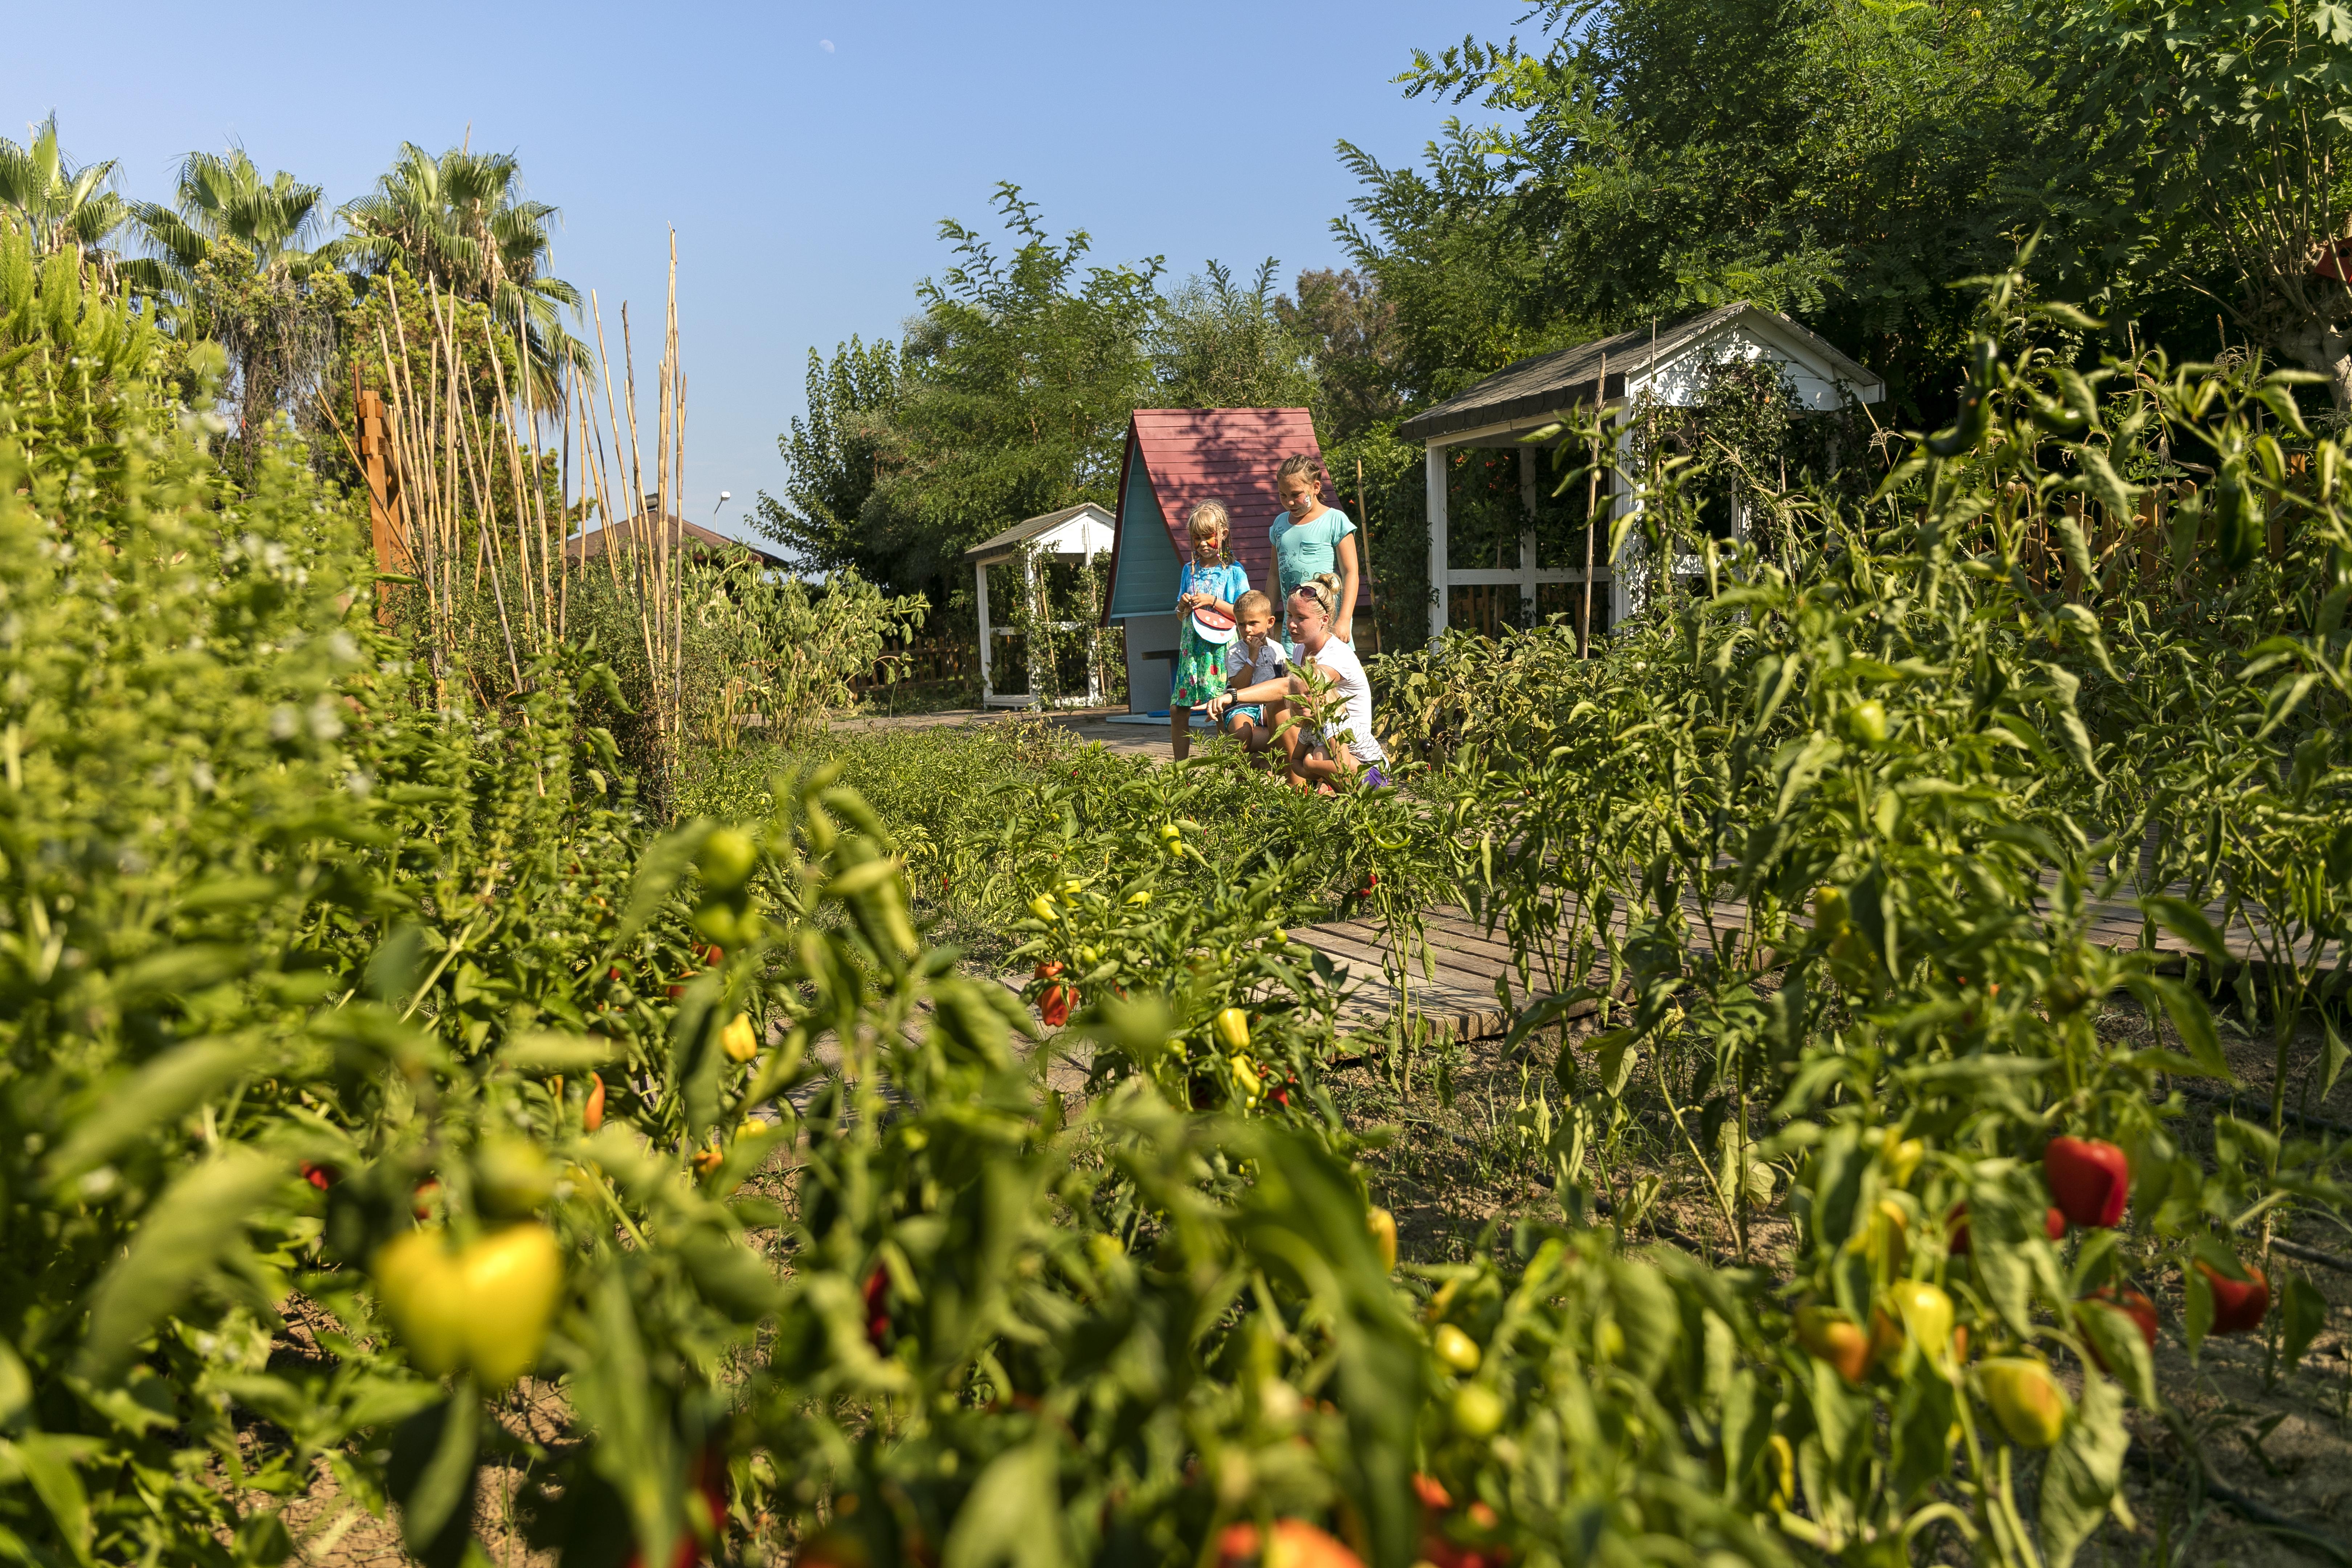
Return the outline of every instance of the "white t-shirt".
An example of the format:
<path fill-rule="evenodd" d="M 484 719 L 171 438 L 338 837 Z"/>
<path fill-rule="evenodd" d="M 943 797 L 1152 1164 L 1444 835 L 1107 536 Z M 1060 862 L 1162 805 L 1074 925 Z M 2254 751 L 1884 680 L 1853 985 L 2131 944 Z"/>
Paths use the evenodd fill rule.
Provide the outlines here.
<path fill-rule="evenodd" d="M 1237 633 L 1227 652 L 1227 678 L 1229 686 L 1236 689 L 1281 678 L 1288 673 L 1289 665 L 1278 637 L 1270 632 L 1254 658 L 1251 655 L 1245 639 Z"/>
<path fill-rule="evenodd" d="M 1315 743 L 1328 745 L 1332 739 L 1345 743 L 1360 763 L 1377 763 L 1385 756 L 1374 734 L 1370 680 L 1358 656 L 1349 644 L 1331 635 L 1319 651 L 1310 656 L 1301 652 L 1296 657 L 1301 666 L 1311 663 L 1321 668 L 1331 676 L 1333 695 L 1340 700 L 1339 717 L 1328 734 L 1318 732 Z"/>

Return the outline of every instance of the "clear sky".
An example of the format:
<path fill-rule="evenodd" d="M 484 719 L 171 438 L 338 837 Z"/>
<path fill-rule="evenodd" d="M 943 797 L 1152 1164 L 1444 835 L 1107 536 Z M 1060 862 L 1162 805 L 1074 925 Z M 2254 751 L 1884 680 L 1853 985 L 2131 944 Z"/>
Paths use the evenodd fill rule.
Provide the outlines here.
<path fill-rule="evenodd" d="M 1512 0 L 1197 1 L 1189 5 L 793 4 L 293 5 L 272 0 L 205 10 L 129 0 L 95 29 L 77 6 L 26 7 L 9 26 L 13 64 L 0 90 L 0 134 L 58 110 L 65 151 L 79 162 L 118 158 L 127 195 L 168 201 L 172 171 L 185 152 L 241 143 L 265 172 L 286 168 L 341 203 L 364 191 L 406 139 L 436 153 L 459 142 L 519 153 L 530 195 L 562 207 L 554 270 L 603 300 L 609 330 L 625 298 L 636 321 L 658 322 L 668 226 L 678 230 L 682 351 L 689 384 L 688 515 L 740 531 L 756 491 L 782 488 L 775 437 L 803 407 L 805 356 L 856 333 L 894 335 L 914 305 L 914 282 L 946 265 L 942 216 L 993 229 L 988 199 L 1000 179 L 1022 184 L 1055 232 L 1083 226 L 1106 263 L 1161 255 L 1177 279 L 1217 258 L 1244 274 L 1272 254 L 1284 276 L 1343 261 L 1328 226 L 1358 189 L 1333 150 L 1343 136 L 1389 163 L 1413 160 L 1451 110 L 1393 86 L 1412 48 L 1510 33 L 1528 7 Z"/>

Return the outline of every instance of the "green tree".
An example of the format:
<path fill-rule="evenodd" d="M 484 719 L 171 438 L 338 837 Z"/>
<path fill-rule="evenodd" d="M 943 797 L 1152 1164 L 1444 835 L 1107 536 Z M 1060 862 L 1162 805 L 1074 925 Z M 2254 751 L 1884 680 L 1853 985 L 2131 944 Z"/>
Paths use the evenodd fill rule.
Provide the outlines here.
<path fill-rule="evenodd" d="M 330 220 L 321 188 L 281 170 L 267 180 L 242 148 L 224 153 L 190 153 L 178 172 L 173 205 L 138 202 L 130 209 L 152 255 L 124 266 L 127 280 L 168 300 L 183 335 L 213 338 L 227 351 L 236 376 L 233 396 L 244 428 L 278 410 L 315 383 L 334 352 L 336 312 L 347 298 L 341 242 L 325 237 Z"/>
<path fill-rule="evenodd" d="M 761 492 L 753 519 L 760 531 L 811 567 L 828 572 L 854 570 L 869 578 L 887 577 L 891 564 L 868 548 L 862 518 L 878 479 L 882 450 L 890 439 L 890 421 L 898 409 L 900 396 L 898 352 L 887 340 L 867 345 L 855 336 L 827 361 L 810 349 L 805 384 L 808 416 L 793 418 L 777 446 L 789 468 L 782 500 Z"/>
<path fill-rule="evenodd" d="M 1859 0 L 1549 0 L 1539 12 L 1546 36 L 1541 49 L 1468 40 L 1434 57 L 1420 53 L 1404 77 L 1408 93 L 1478 100 L 1517 123 L 1475 130 L 1452 122 L 1421 171 L 1391 170 L 1341 144 L 1369 186 L 1348 233 L 1361 265 L 1398 304 L 1417 391 L 1433 397 L 1526 353 L 1746 297 L 1803 317 L 1886 375 L 1897 401 L 1945 395 L 1950 351 L 1965 330 L 1967 305 L 1948 285 L 2009 262 L 2017 233 L 2041 216 L 2042 90 L 2030 69 L 2031 19 L 2016 7 L 1939 8 Z"/>
<path fill-rule="evenodd" d="M 584 350 L 562 326 L 562 312 L 578 310 L 582 296 L 572 284 L 550 275 L 551 226 L 561 218 L 557 207 L 523 197 L 519 160 L 511 153 L 474 153 L 463 146 L 434 157 L 414 143 L 403 142 L 399 155 L 371 193 L 344 205 L 339 214 L 352 231 L 344 254 L 363 275 L 379 276 L 397 258 L 415 278 L 491 307 L 495 320 L 510 334 L 522 324 L 541 384 L 550 384 L 560 363 L 584 359 Z"/>
<path fill-rule="evenodd" d="M 1370 278 L 1354 270 L 1308 269 L 1298 275 L 1295 297 L 1278 297 L 1274 309 L 1291 331 L 1308 346 L 1316 385 L 1315 412 L 1327 446 L 1347 441 L 1379 424 L 1395 419 L 1402 411 L 1402 353 L 1396 307 Z"/>
<path fill-rule="evenodd" d="M 1212 259 L 1204 276 L 1189 279 L 1164 299 L 1156 329 L 1153 357 L 1163 396 L 1171 406 L 1199 408 L 1302 406 L 1316 401 L 1314 362 L 1308 342 L 1280 310 L 1273 283 L 1278 264 L 1272 257 L 1262 264 L 1250 288 L 1236 285 L 1229 269 Z"/>
<path fill-rule="evenodd" d="M 940 277 L 918 285 L 922 310 L 900 348 L 903 387 L 899 407 L 877 451 L 880 478 L 860 511 L 865 548 L 888 565 L 885 579 L 902 593 L 944 581 L 961 551 L 1016 521 L 1087 500 L 1111 501 L 1126 420 L 1153 386 L 1147 344 L 1158 302 L 1159 257 L 1136 266 L 1086 267 L 1090 237 L 1081 229 L 1055 243 L 1018 186 L 1004 183 L 994 201 L 1015 246 L 1003 257 L 981 234 L 950 218 L 940 229 L 959 259 Z"/>
<path fill-rule="evenodd" d="M 75 166 L 61 154 L 55 112 L 32 129 L 28 142 L 22 146 L 0 137 L 0 203 L 14 208 L 25 221 L 37 254 L 46 254 L 71 246 L 104 258 L 108 240 L 129 220 L 129 205 L 112 187 L 116 161 Z"/>
<path fill-rule="evenodd" d="M 2352 408 L 2352 12 L 2332 0 L 2055 0 L 2042 14 L 2051 26 L 2045 68 L 2071 114 L 2065 138 L 2082 150 L 2070 184 L 2129 269 L 2215 296 L 2255 342 L 2326 379 L 2338 411 Z"/>

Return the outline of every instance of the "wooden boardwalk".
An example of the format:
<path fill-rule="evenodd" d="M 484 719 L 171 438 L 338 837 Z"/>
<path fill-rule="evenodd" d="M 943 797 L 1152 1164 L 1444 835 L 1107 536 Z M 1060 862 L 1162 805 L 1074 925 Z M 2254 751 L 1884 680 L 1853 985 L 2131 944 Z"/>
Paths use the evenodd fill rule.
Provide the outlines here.
<path fill-rule="evenodd" d="M 1340 1016 L 1343 1027 L 1375 1028 L 1404 1010 L 1443 1038 L 1487 1039 L 1506 1034 L 1514 1015 L 1547 994 L 1542 969 L 1532 970 L 1533 992 L 1520 986 L 1507 941 L 1454 906 L 1430 910 L 1423 918 L 1429 963 L 1425 972 L 1419 953 L 1411 958 L 1407 986 L 1401 990 L 1384 971 L 1389 947 L 1379 922 L 1359 920 L 1331 921 L 1291 931 L 1292 939 L 1328 956 L 1343 970 L 1355 993 Z M 2140 948 L 2145 928 L 2142 913 L 2134 902 L 2094 901 L 2088 921 L 2094 942 L 2116 951 Z M 1696 900 L 1687 900 L 1685 906 L 1696 942 L 1706 942 L 1708 923 L 1726 948 L 1747 923 L 1747 906 L 1740 900 L 1717 900 L 1704 920 Z M 2235 958 L 2259 961 L 2263 945 L 2256 931 L 2242 918 L 2222 930 L 2223 941 Z M 2193 944 L 2159 927 L 2155 930 L 2155 950 L 2184 957 L 2197 951 Z M 2224 907 L 2218 903 L 2206 906 L 2208 919 L 2221 929 Z M 2342 952 L 2331 942 L 2321 955 L 2330 965 L 2342 963 Z M 1588 1001 L 1565 1015 L 1573 1018 L 1594 1009 Z M 2178 896 L 2187 891 L 2178 884 L 2167 890 Z M 1507 1009 L 1497 984 L 1510 1001 Z"/>

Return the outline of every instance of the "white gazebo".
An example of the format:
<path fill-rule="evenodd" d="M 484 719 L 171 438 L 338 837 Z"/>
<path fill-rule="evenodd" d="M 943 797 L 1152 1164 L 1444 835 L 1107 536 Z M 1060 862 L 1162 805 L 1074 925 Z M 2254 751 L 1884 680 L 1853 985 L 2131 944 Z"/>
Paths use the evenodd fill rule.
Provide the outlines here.
<path fill-rule="evenodd" d="M 1023 569 L 1023 592 L 1034 603 L 1040 589 L 1036 578 L 1039 561 L 1052 559 L 1082 566 L 1113 547 L 1116 519 L 1101 506 L 1087 502 L 1024 521 L 963 552 L 961 559 L 974 570 L 983 705 L 993 707 L 1022 708 L 1038 705 L 1038 669 L 1031 648 L 1026 692 L 1003 696 L 995 690 L 996 643 L 1019 635 L 1013 629 L 992 627 L 988 568 L 1018 560 Z M 1100 704 L 1098 660 L 1089 657 L 1087 706 Z M 1076 629 L 1076 623 L 1056 623 L 1055 630 Z"/>
<path fill-rule="evenodd" d="M 1539 584 L 1584 583 L 1583 565 L 1539 568 L 1534 520 L 1538 485 L 1538 451 L 1522 438 L 1596 402 L 1615 419 L 1646 394 L 1671 406 L 1695 402 L 1702 369 L 1712 361 L 1769 359 L 1780 364 L 1807 409 L 1824 411 L 1884 398 L 1884 383 L 1862 365 L 1785 315 L 1742 300 L 1676 322 L 1649 326 L 1515 363 L 1397 426 L 1399 437 L 1425 444 L 1433 639 L 1447 628 L 1453 588 L 1518 586 L 1524 623 L 1533 624 Z M 1454 568 L 1448 557 L 1448 454 L 1463 448 L 1517 449 L 1520 455 L 1520 496 L 1529 525 L 1519 538 L 1517 567 Z M 1593 564 L 1593 593 L 1607 588 L 1607 626 L 1621 624 L 1634 609 L 1633 574 L 1615 561 Z M 1634 503 L 1613 480 L 1598 521 L 1606 521 Z M 1617 449 L 1625 453 L 1631 432 L 1620 427 Z"/>

